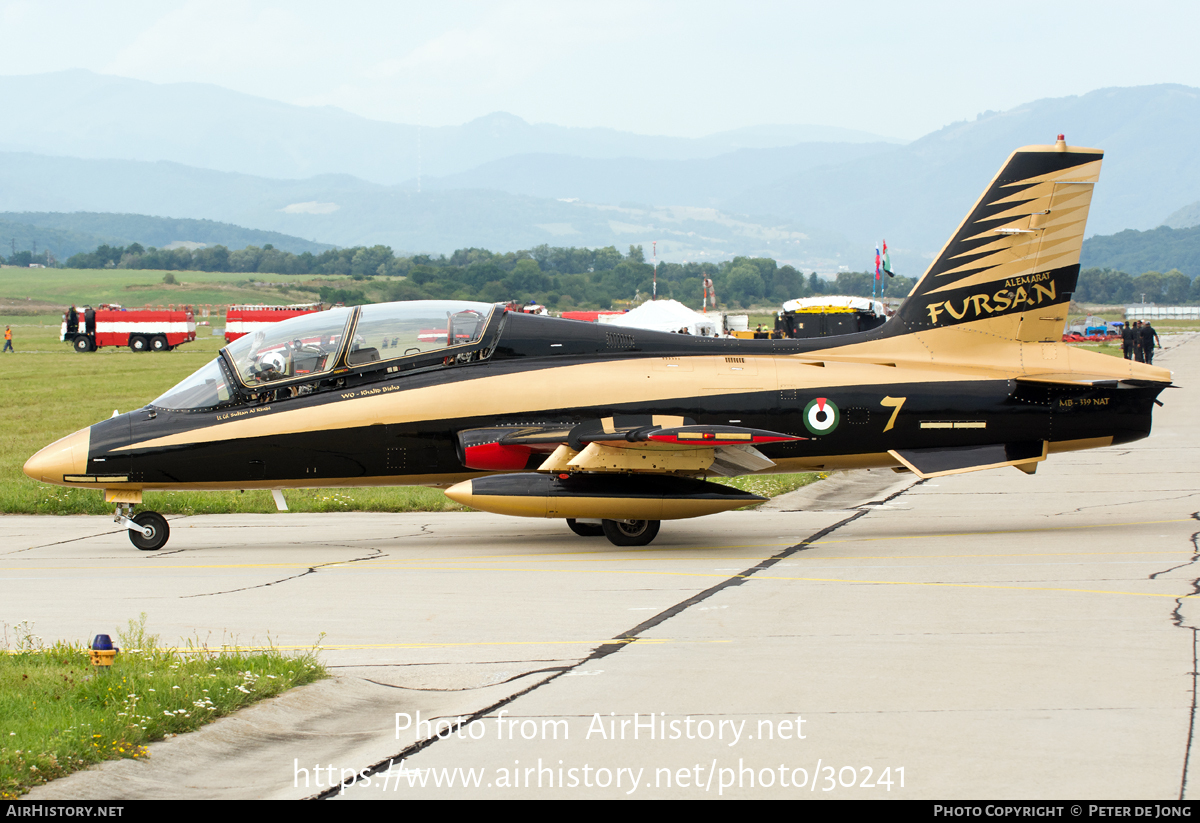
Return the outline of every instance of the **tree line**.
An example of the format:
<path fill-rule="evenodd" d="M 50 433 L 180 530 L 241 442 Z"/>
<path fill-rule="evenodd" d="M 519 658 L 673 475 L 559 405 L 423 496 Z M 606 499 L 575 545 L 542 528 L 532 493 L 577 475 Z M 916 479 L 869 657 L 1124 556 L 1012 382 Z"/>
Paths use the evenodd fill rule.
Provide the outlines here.
<path fill-rule="evenodd" d="M 703 304 L 703 280 L 711 278 L 721 307 L 744 307 L 780 303 L 794 298 L 825 294 L 872 295 L 873 273 L 843 271 L 833 280 L 764 258 L 738 257 L 728 261 L 696 263 L 658 263 L 657 271 L 646 261 L 643 246 L 632 244 L 624 255 L 615 247 L 592 248 L 539 246 L 532 249 L 499 253 L 477 248 L 460 249 L 449 255 L 397 256 L 390 247 L 381 245 L 294 254 L 265 245 L 232 251 L 222 245 L 193 250 L 144 248 L 136 243 L 126 247 L 101 245 L 93 252 L 74 255 L 63 264 L 68 268 L 108 268 L 348 276 L 355 281 L 369 281 L 390 300 L 429 299 L 465 299 L 495 302 L 513 299 L 539 302 L 555 310 L 605 309 L 647 298 L 656 288 L 659 298 L 672 298 L 698 309 Z M 351 283 L 338 287 L 326 286 L 320 290 L 322 300 L 352 304 L 366 301 L 365 292 Z M 914 285 L 912 278 L 899 277 L 883 282 L 889 296 L 899 299 Z"/>
<path fill-rule="evenodd" d="M 1142 303 L 1164 305 L 1200 305 L 1200 277 L 1193 279 L 1176 269 L 1161 273 L 1157 271 L 1148 271 L 1136 276 L 1111 268 L 1089 268 L 1081 271 L 1077 287 L 1073 297 L 1077 302 L 1107 305 L 1128 305 Z"/>
<path fill-rule="evenodd" d="M 221 245 L 192 250 L 144 248 L 136 243 L 126 247 L 102 245 L 92 252 L 72 256 L 64 265 L 68 268 L 108 268 L 348 276 L 354 281 L 374 281 L 372 290 L 390 300 L 431 299 L 459 299 L 495 302 L 513 299 L 539 302 L 554 310 L 605 309 L 647 298 L 656 286 L 659 298 L 672 298 L 698 309 L 703 301 L 703 279 L 711 279 L 722 308 L 777 305 L 789 299 L 827 294 L 871 296 L 874 283 L 873 272 L 841 272 L 832 280 L 768 258 L 736 257 L 729 261 L 693 263 L 658 263 L 657 275 L 638 244 L 623 254 L 615 247 L 591 248 L 538 246 L 532 249 L 499 253 L 477 248 L 460 249 L 449 255 L 396 255 L 389 246 L 355 247 L 297 254 L 276 249 L 270 244 L 233 251 Z M 1105 304 L 1200 304 L 1200 278 L 1192 279 L 1175 268 L 1165 273 L 1151 271 L 1136 276 L 1110 268 L 1083 269 L 1074 298 L 1079 302 Z M 322 300 L 352 304 L 367 301 L 366 292 L 351 283 L 320 288 Z M 906 296 L 915 282 L 914 278 L 883 278 L 884 295 L 895 300 Z"/>

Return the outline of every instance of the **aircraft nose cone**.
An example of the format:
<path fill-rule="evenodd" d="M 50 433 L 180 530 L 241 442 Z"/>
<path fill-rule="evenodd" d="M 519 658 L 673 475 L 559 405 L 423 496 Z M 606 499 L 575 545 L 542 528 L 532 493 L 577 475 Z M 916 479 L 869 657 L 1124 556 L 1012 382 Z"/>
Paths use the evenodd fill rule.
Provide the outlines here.
<path fill-rule="evenodd" d="M 86 473 L 90 439 L 90 428 L 85 428 L 46 446 L 34 455 L 25 463 L 23 470 L 26 475 L 37 481 L 62 484 L 64 475 L 77 475 Z"/>
<path fill-rule="evenodd" d="M 472 487 L 472 481 L 468 480 L 454 485 L 444 490 L 444 494 L 452 500 L 466 506 L 472 506 L 472 502 L 474 497 Z"/>

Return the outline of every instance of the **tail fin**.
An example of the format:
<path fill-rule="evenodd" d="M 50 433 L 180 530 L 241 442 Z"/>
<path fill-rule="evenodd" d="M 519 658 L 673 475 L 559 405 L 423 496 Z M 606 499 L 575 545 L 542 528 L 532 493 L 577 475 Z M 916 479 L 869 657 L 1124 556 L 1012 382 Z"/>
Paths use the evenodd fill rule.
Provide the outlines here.
<path fill-rule="evenodd" d="M 1025 342 L 1060 340 L 1066 317 L 1066 307 L 1077 283 L 1081 245 L 1094 185 L 1098 179 L 1103 151 L 1067 146 L 1061 136 L 1055 146 L 1028 146 L 1014 152 L 915 287 L 894 319 L 883 327 L 885 337 L 1003 317 L 1004 336 Z"/>

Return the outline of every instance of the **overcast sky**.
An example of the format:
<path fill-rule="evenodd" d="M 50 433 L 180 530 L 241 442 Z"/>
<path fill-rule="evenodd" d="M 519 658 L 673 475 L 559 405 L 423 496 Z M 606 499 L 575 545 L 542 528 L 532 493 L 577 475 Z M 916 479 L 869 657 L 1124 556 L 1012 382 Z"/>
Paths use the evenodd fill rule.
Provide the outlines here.
<path fill-rule="evenodd" d="M 1200 17 L 1198 2 L 861 2 L 640 2 L 565 0 L 550 2 L 271 2 L 267 0 L 163 0 L 96 3 L 92 0 L 0 0 L 0 74 L 28 74 L 78 68 L 161 83 L 198 81 L 300 105 L 334 105 L 374 119 L 429 125 L 459 124 L 494 111 L 508 111 L 529 121 L 571 126 L 602 126 L 648 134 L 692 136 L 765 123 L 833 125 L 910 139 L 986 110 L 1003 110 L 1034 99 L 1086 93 L 1097 88 L 1173 82 L 1200 88 L 1196 40 Z"/>

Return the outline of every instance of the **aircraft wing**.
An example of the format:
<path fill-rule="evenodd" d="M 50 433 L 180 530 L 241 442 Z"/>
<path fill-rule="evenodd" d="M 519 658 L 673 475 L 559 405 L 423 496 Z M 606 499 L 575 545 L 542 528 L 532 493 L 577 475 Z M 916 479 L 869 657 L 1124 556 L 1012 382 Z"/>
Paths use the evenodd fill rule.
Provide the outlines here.
<path fill-rule="evenodd" d="M 768 469 L 776 464 L 760 452 L 755 445 L 801 440 L 805 438 L 778 432 L 727 425 L 697 425 L 681 417 L 665 416 L 637 419 L 608 418 L 576 424 L 483 428 L 461 431 L 458 436 L 463 463 L 469 468 L 487 471 L 537 470 L 543 472 L 695 473 L 706 472 L 727 476 Z"/>

